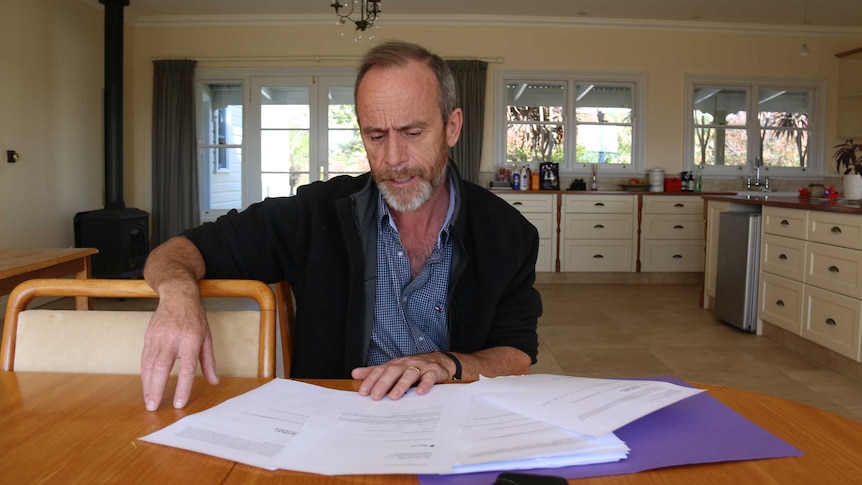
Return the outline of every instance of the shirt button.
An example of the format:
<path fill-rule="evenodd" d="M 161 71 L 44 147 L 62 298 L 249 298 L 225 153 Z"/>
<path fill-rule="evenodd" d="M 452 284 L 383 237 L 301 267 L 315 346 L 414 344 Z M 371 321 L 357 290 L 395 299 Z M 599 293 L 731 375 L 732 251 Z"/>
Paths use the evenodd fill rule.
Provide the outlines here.
<path fill-rule="evenodd" d="M 397 254 L 399 257 L 403 257 L 404 256 L 404 252 L 402 251 L 398 251 Z"/>
<path fill-rule="evenodd" d="M 424 337 L 420 337 L 417 339 L 421 342 L 424 342 L 425 338 L 424 340 Z"/>

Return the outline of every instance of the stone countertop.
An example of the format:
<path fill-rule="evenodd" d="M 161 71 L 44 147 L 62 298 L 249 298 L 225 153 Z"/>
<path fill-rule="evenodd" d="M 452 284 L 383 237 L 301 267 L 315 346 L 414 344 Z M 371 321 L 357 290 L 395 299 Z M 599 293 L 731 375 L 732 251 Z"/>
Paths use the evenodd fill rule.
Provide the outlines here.
<path fill-rule="evenodd" d="M 820 198 L 796 197 L 760 195 L 756 196 L 725 194 L 711 194 L 701 193 L 703 199 L 751 205 L 769 206 L 796 209 L 822 211 L 862 215 L 862 205 L 859 200 Z"/>

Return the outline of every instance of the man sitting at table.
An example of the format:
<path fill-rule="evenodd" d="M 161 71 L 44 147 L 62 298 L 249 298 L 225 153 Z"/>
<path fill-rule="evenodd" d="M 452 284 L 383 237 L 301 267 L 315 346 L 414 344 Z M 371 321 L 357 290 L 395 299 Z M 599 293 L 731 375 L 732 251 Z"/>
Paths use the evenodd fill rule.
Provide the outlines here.
<path fill-rule="evenodd" d="M 436 382 L 527 373 L 537 354 L 537 319 L 541 314 L 541 297 L 533 287 L 538 246 L 538 232 L 519 212 L 486 189 L 462 180 L 447 152 L 459 139 L 463 114 L 455 105 L 455 82 L 445 61 L 420 46 L 392 41 L 372 49 L 361 62 L 355 86 L 356 113 L 371 172 L 355 177 L 343 176 L 301 187 L 293 197 L 267 199 L 241 212 L 234 211 L 167 241 L 152 252 L 145 266 L 145 278 L 161 298 L 147 330 L 140 367 L 146 408 L 153 411 L 160 405 L 174 360 L 181 360 L 173 404 L 179 409 L 188 402 L 198 360 L 209 383 L 218 383 L 211 339 L 197 284 L 200 278 L 256 279 L 271 283 L 287 279 L 293 290 L 297 304 L 291 378 L 351 378 L 363 380 L 359 392 L 374 399 L 399 398 L 414 385 L 418 394 L 426 394 Z"/>

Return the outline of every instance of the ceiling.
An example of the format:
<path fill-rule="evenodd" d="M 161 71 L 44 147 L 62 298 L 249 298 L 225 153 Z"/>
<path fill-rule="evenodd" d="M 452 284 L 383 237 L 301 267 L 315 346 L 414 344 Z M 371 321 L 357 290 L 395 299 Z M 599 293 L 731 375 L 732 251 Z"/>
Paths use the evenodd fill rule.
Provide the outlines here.
<path fill-rule="evenodd" d="M 431 20 L 436 22 L 469 20 L 472 15 L 499 22 L 523 21 L 530 17 L 560 22 L 611 23 L 630 25 L 665 25 L 690 26 L 698 24 L 735 24 L 739 27 L 754 28 L 759 26 L 767 30 L 788 29 L 806 29 L 810 32 L 862 34 L 862 0 L 381 0 L 381 26 L 389 16 L 392 22 Z M 330 18 L 335 15 L 330 5 L 333 0 L 131 0 L 124 13 L 128 21 L 150 23 L 183 21 L 192 22 L 197 18 L 231 17 L 236 20 L 252 21 L 256 18 L 282 18 L 301 17 L 310 21 Z M 94 4 L 97 0 L 82 0 Z"/>

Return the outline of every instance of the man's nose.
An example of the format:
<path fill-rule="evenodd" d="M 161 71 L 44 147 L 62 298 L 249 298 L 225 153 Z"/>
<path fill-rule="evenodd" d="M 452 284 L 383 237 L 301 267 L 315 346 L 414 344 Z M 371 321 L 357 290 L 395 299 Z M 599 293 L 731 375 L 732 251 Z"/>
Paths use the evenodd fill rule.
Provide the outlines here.
<path fill-rule="evenodd" d="M 384 161 L 388 166 L 397 167 L 406 161 L 406 144 L 397 133 L 396 135 L 387 137 L 384 149 Z"/>

